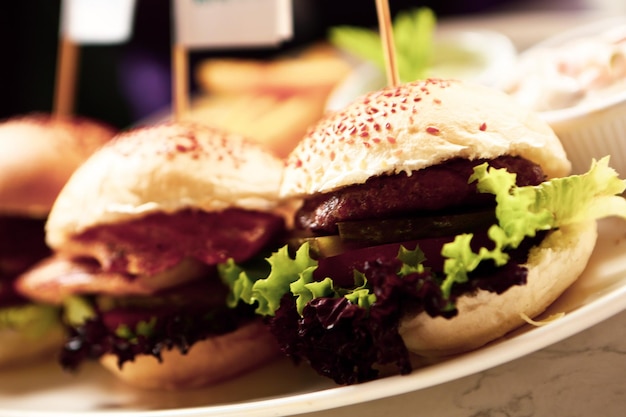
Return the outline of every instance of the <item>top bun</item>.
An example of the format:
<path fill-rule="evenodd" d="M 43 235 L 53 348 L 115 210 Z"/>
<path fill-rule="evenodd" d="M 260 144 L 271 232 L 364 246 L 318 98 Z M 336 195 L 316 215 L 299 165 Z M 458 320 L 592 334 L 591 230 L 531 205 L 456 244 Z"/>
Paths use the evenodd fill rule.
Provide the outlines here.
<path fill-rule="evenodd" d="M 210 211 L 219 211 L 232 207 L 254 210 L 269 211 L 276 207 L 280 180 L 283 170 L 283 161 L 240 135 L 225 133 L 199 124 L 187 123 L 165 123 L 158 125 L 138 128 L 121 133 L 87 160 L 73 175 L 61 192 L 53 207 L 46 225 L 46 240 L 52 248 L 59 248 L 72 236 L 94 226 L 132 220 L 154 212 L 171 213 L 188 208 Z"/>
<path fill-rule="evenodd" d="M 348 185 L 364 183 L 370 177 L 384 174 L 409 173 L 457 157 L 466 159 L 493 158 L 504 155 L 521 156 L 540 165 L 549 178 L 564 176 L 570 173 L 571 165 L 559 140 L 548 124 L 501 91 L 466 82 L 455 80 L 427 79 L 384 89 L 361 96 L 341 111 L 330 113 L 311 129 L 288 157 L 284 181 L 281 187 L 281 197 L 296 197 L 321 192 L 329 192 Z"/>
<path fill-rule="evenodd" d="M 59 117 L 41 113 L 37 113 L 7 119 L 0 124 L 0 213 L 43 218 L 47 215 L 57 195 L 74 170 L 91 154 L 114 135 L 114 129 L 102 123 L 80 117 Z"/>

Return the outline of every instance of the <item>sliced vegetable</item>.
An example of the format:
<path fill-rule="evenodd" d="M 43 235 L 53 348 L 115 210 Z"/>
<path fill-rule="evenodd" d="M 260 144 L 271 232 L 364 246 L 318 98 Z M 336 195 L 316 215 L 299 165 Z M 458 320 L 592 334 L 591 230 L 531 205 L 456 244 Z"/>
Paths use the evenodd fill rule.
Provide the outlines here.
<path fill-rule="evenodd" d="M 122 324 L 115 330 L 115 335 L 121 338 L 127 339 L 130 343 L 138 343 L 140 337 L 146 338 L 152 336 L 154 333 L 157 322 L 157 318 L 153 316 L 150 320 L 146 321 L 140 321 L 135 325 L 133 330 L 129 325 Z"/>
<path fill-rule="evenodd" d="M 331 378 L 341 385 L 376 379 L 381 367 L 395 367 L 399 373 L 409 373 L 412 368 L 408 352 L 398 332 L 399 320 L 409 311 L 423 311 L 432 317 L 451 318 L 458 313 L 455 302 L 460 295 L 476 290 L 485 290 L 500 294 L 514 285 L 524 285 L 528 276 L 524 265 L 531 247 L 539 242 L 550 229 L 575 222 L 615 215 L 626 218 L 626 200 L 616 195 L 623 192 L 626 185 L 608 165 L 608 158 L 593 164 L 588 174 L 548 181 L 537 186 L 516 187 L 514 175 L 502 170 L 488 168 L 487 164 L 476 167 L 470 181 L 477 181 L 479 191 L 495 194 L 497 224 L 492 225 L 487 233 L 460 234 L 451 242 L 449 236 L 440 253 L 442 259 L 434 260 L 428 244 L 426 254 L 418 246 L 411 250 L 391 244 L 366 247 L 317 261 L 311 258 L 307 241 L 291 259 L 285 246 L 267 259 L 273 269 L 267 278 L 252 277 L 232 262 L 220 270 L 223 280 L 232 287 L 233 305 L 241 300 L 250 304 L 258 303 L 257 313 L 271 317 L 268 321 L 271 330 L 285 354 L 297 361 L 306 361 L 320 374 Z M 352 288 L 343 289 L 338 283 L 345 285 L 349 272 L 354 278 Z M 435 270 L 429 267 L 438 263 L 442 265 Z"/>
<path fill-rule="evenodd" d="M 486 229 L 497 221 L 493 210 L 445 215 L 390 219 L 343 222 L 338 223 L 339 235 L 342 240 L 365 242 L 369 244 L 380 244 L 392 242 L 399 242 L 431 237 L 453 236 L 458 234 L 475 230 Z"/>
<path fill-rule="evenodd" d="M 525 238 L 534 237 L 538 232 L 581 221 L 613 216 L 626 217 L 626 200 L 619 196 L 626 188 L 626 184 L 608 164 L 608 157 L 593 163 L 589 173 L 550 180 L 539 185 L 519 187 L 515 185 L 515 176 L 504 169 L 489 168 L 486 163 L 476 167 L 469 181 L 476 181 L 480 192 L 495 194 L 497 203 L 496 214 L 498 224 L 492 225 L 488 232 L 493 248 L 489 249 L 483 243 L 476 253 L 470 245 L 476 236 L 469 233 L 457 235 L 453 241 L 445 244 L 441 250 L 444 260 L 441 290 L 444 298 L 449 300 L 454 286 L 467 283 L 471 272 L 476 270 L 482 262 L 493 261 L 496 266 L 503 266 L 510 260 L 507 251 L 517 248 Z M 289 255 L 287 245 L 267 258 L 272 270 L 267 278 L 252 277 L 242 268 L 231 261 L 219 267 L 220 277 L 231 289 L 230 305 L 235 306 L 240 300 L 250 304 L 258 303 L 256 313 L 263 315 L 274 315 L 283 296 L 292 290 L 292 283 L 301 280 L 305 284 L 293 286 L 297 291 L 314 281 L 313 275 L 319 265 L 311 256 L 309 244 L 305 243 L 298 250 L 293 260 Z M 333 282 L 327 282 L 326 286 L 333 288 Z M 404 262 L 399 270 L 406 268 Z M 328 294 L 328 289 L 319 293 Z M 370 247 L 365 250 L 376 250 Z"/>
<path fill-rule="evenodd" d="M 305 237 L 299 237 L 293 238 L 288 241 L 288 245 L 291 250 L 295 251 L 305 243 L 309 244 L 310 250 L 311 257 L 318 259 L 338 255 L 342 253 L 360 248 L 368 245 L 368 242 L 364 241 L 346 241 L 339 235 L 331 235 L 327 236 Z"/>
<path fill-rule="evenodd" d="M 88 299 L 78 296 L 69 296 L 63 302 L 64 321 L 71 326 L 77 326 L 96 316 L 96 312 Z"/>
<path fill-rule="evenodd" d="M 30 303 L 23 305 L 11 307 L 7 307 L 0 309 L 0 330 L 11 329 L 19 332 L 31 338 L 35 339 L 44 335 L 52 328 L 59 324 L 59 309 L 54 306 Z"/>

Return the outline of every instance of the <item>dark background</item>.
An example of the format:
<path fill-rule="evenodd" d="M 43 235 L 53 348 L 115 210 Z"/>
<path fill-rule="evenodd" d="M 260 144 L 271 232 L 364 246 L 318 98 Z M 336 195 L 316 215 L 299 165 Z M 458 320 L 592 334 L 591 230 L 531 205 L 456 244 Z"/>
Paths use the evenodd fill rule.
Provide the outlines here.
<path fill-rule="evenodd" d="M 105 121 L 122 129 L 135 121 L 169 105 L 171 95 L 168 83 L 170 44 L 170 0 L 138 0 L 133 35 L 127 43 L 116 45 L 81 46 L 80 50 L 75 113 Z M 57 49 L 60 0 L 21 0 L 0 2 L 0 35 L 3 45 L 0 63 L 0 118 L 36 111 L 50 112 L 52 108 Z M 341 24 L 376 26 L 375 0 L 294 0 L 294 39 L 278 48 L 228 51 L 193 52 L 190 56 L 191 64 L 209 56 L 237 56 L 268 58 L 314 40 L 323 39 L 329 27 Z M 480 0 L 476 1 L 450 0 L 417 1 L 413 0 L 389 0 L 392 16 L 402 9 L 427 6 L 433 9 L 439 18 L 485 11 L 491 7 L 507 0 Z"/>

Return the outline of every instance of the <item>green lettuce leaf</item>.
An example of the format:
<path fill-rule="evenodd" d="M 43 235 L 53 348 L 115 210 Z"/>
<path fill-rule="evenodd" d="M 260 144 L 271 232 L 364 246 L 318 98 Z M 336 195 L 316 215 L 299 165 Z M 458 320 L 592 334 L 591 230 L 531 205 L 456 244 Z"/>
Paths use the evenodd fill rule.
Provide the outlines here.
<path fill-rule="evenodd" d="M 256 312 L 261 315 L 273 315 L 278 308 L 283 295 L 289 292 L 292 283 L 302 279 L 305 284 L 313 281 L 312 274 L 317 266 L 317 262 L 309 256 L 309 244 L 305 243 L 297 251 L 294 258 L 289 257 L 287 245 L 273 253 L 267 260 L 272 270 L 267 277 L 259 279 L 252 276 L 245 270 L 230 260 L 226 263 L 218 266 L 218 271 L 223 281 L 232 289 L 228 301 L 230 307 L 234 307 L 240 300 L 251 305 L 257 303 Z"/>
<path fill-rule="evenodd" d="M 248 271 L 230 260 L 218 266 L 218 272 L 223 282 L 231 288 L 228 300 L 228 305 L 234 308 L 239 301 L 252 305 L 257 303 L 256 314 L 273 316 L 280 305 L 280 301 L 285 294 L 290 293 L 296 298 L 296 305 L 300 314 L 306 304 L 315 298 L 324 297 L 345 297 L 355 304 L 367 309 L 375 300 L 375 295 L 370 292 L 364 275 L 356 270 L 354 274 L 355 287 L 350 289 L 336 288 L 331 278 L 327 278 L 321 281 L 314 281 L 313 274 L 319 263 L 310 256 L 310 247 L 308 243 L 304 243 L 297 251 L 294 258 L 290 257 L 287 245 L 281 248 L 266 259 L 271 266 L 271 271 L 266 278 L 253 277 Z"/>
<path fill-rule="evenodd" d="M 8 307 L 0 309 L 0 330 L 10 329 L 18 331 L 29 337 L 35 339 L 44 336 L 50 329 L 59 325 L 59 308 L 54 306 L 31 303 L 22 306 Z"/>
<path fill-rule="evenodd" d="M 399 248 L 398 259 L 402 262 L 402 266 L 398 274 L 401 276 L 405 276 L 411 273 L 421 273 L 425 271 L 423 263 L 426 259 L 424 254 L 418 246 L 413 250 L 409 250 L 402 246 Z"/>
<path fill-rule="evenodd" d="M 128 325 L 123 324 L 119 325 L 115 332 L 115 334 L 119 337 L 127 339 L 130 343 L 137 343 L 140 336 L 145 337 L 151 336 L 154 332 L 155 327 L 157 323 L 157 317 L 153 317 L 148 321 L 141 321 L 136 324 L 135 329 L 131 329 Z"/>
<path fill-rule="evenodd" d="M 87 320 L 96 316 L 96 313 L 90 302 L 86 298 L 78 296 L 69 296 L 63 300 L 64 321 L 71 326 L 77 327 L 82 324 Z"/>
<path fill-rule="evenodd" d="M 425 78 L 431 65 L 431 58 L 433 54 L 434 33 L 436 26 L 436 18 L 434 13 L 430 8 L 423 7 L 414 10 L 402 11 L 397 14 L 393 24 L 393 33 L 396 50 L 396 57 L 400 79 L 407 82 L 419 79 Z"/>
<path fill-rule="evenodd" d="M 436 17 L 432 10 L 424 7 L 411 10 L 402 11 L 397 14 L 393 23 L 393 33 L 397 65 L 400 79 L 406 82 L 426 77 L 431 62 L 434 32 L 436 24 Z M 385 68 L 385 60 L 379 31 L 365 28 L 350 26 L 338 26 L 330 29 L 329 34 L 329 41 L 339 48 L 345 50 L 362 59 L 372 63 L 377 66 L 384 72 Z"/>
<path fill-rule="evenodd" d="M 332 279 L 328 278 L 318 282 L 312 281 L 312 274 L 300 274 L 300 279 L 290 284 L 290 291 L 296 298 L 296 304 L 298 312 L 301 314 L 306 304 L 315 298 L 328 297 L 333 295 L 334 291 Z"/>
<path fill-rule="evenodd" d="M 495 194 L 497 223 L 489 229 L 488 235 L 495 244 L 493 249 L 481 248 L 476 253 L 471 249 L 472 234 L 461 234 L 442 248 L 442 254 L 445 259 L 441 288 L 444 298 L 449 298 L 454 285 L 467 282 L 469 273 L 473 271 L 484 261 L 492 261 L 497 265 L 503 266 L 510 260 L 506 250 L 517 248 L 525 238 L 535 236 L 538 231 L 549 230 L 577 222 L 615 216 L 626 218 L 626 200 L 619 195 L 626 189 L 626 181 L 620 179 L 615 170 L 609 167 L 609 157 L 594 162 L 587 173 L 547 181 L 539 185 L 519 187 L 515 185 L 515 176 L 504 169 L 490 168 L 486 163 L 476 167 L 469 181 L 476 181 L 479 192 Z M 222 279 L 231 289 L 229 304 L 233 308 L 240 300 L 249 304 L 259 303 L 255 312 L 262 315 L 273 315 L 280 305 L 280 299 L 289 292 L 296 297 L 297 309 L 301 313 L 305 305 L 316 297 L 346 297 L 353 303 L 367 308 L 376 301 L 375 295 L 370 292 L 365 277 L 355 270 L 355 289 L 335 288 L 331 277 L 318 282 L 313 282 L 313 273 L 317 267 L 317 262 L 310 257 L 309 244 L 305 243 L 297 251 L 294 258 L 290 257 L 286 245 L 266 259 L 272 270 L 266 278 L 255 276 L 231 260 L 218 267 Z M 423 253 L 417 248 L 411 251 L 401 247 L 397 258 L 403 262 L 398 275 L 403 276 L 415 272 L 420 273 L 425 270 Z"/>
<path fill-rule="evenodd" d="M 626 187 L 626 182 L 620 179 L 615 170 L 609 167 L 609 158 L 605 157 L 599 161 L 594 161 L 589 171 L 585 174 L 553 179 L 534 186 L 516 187 L 515 176 L 503 169 L 489 168 L 486 163 L 476 167 L 469 181 L 476 181 L 479 192 L 494 194 L 497 202 L 496 213 L 498 224 L 491 227 L 488 233 L 495 246 L 491 251 L 483 247 L 476 253 L 470 248 L 471 234 L 458 235 L 452 243 L 444 245 L 441 253 L 446 259 L 444 265 L 445 280 L 442 285 L 442 290 L 445 297 L 449 297 L 454 284 L 467 282 L 468 273 L 476 269 L 481 262 L 491 260 L 500 266 L 506 264 L 508 257 L 504 251 L 510 248 L 515 249 L 527 237 L 534 237 L 538 231 L 551 229 L 583 221 L 615 216 L 626 218 L 626 200 L 620 196 Z"/>
<path fill-rule="evenodd" d="M 313 269 L 308 270 L 306 274 L 301 274 L 299 279 L 290 285 L 290 291 L 296 298 L 296 305 L 298 313 L 302 314 L 304 307 L 312 300 L 316 298 L 327 297 L 333 298 L 344 297 L 348 299 L 351 303 L 367 309 L 376 301 L 376 297 L 369 289 L 365 275 L 355 269 L 354 274 L 354 288 L 336 288 L 333 281 L 329 276 L 321 281 L 313 281 Z"/>

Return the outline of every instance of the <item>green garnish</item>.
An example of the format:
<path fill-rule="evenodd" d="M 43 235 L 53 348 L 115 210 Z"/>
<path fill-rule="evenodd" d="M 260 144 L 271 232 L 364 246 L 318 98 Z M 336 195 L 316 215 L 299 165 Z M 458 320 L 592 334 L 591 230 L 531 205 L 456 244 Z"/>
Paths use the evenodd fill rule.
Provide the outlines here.
<path fill-rule="evenodd" d="M 86 298 L 78 296 L 70 296 L 63 300 L 64 321 L 71 326 L 78 326 L 82 324 L 87 320 L 96 316 L 96 313 L 94 309 Z"/>
<path fill-rule="evenodd" d="M 425 78 L 431 64 L 434 33 L 436 25 L 436 18 L 434 13 L 430 8 L 423 7 L 415 9 L 399 12 L 396 16 L 393 23 L 393 30 L 396 58 L 400 80 L 404 82 Z M 377 31 L 365 28 L 350 26 L 339 26 L 329 29 L 329 41 L 336 46 L 374 64 L 384 71 L 385 67 L 385 60 L 380 35 Z"/>
<path fill-rule="evenodd" d="M 588 173 L 550 180 L 535 186 L 515 186 L 515 176 L 504 169 L 490 168 L 486 163 L 476 167 L 469 181 L 476 181 L 479 192 L 494 194 L 497 202 L 496 213 L 498 223 L 491 226 L 488 233 L 495 246 L 492 250 L 482 247 L 475 253 L 470 246 L 473 236 L 469 233 L 457 235 L 455 240 L 443 246 L 441 253 L 445 259 L 441 288 L 444 298 L 449 298 L 454 285 L 466 282 L 470 272 L 475 270 L 481 262 L 490 260 L 500 267 L 508 262 L 507 250 L 517 248 L 526 237 L 533 237 L 539 231 L 552 229 L 583 221 L 599 219 L 611 216 L 626 218 L 626 200 L 619 195 L 626 189 L 626 181 L 620 179 L 616 171 L 608 166 L 609 157 L 594 162 Z M 219 266 L 220 277 L 231 289 L 230 307 L 234 307 L 240 300 L 249 304 L 258 303 L 257 313 L 263 315 L 273 315 L 280 305 L 281 298 L 289 292 L 297 298 L 297 306 L 300 313 L 306 304 L 314 297 L 343 296 L 365 308 L 375 302 L 375 295 L 370 293 L 364 275 L 355 270 L 355 290 L 336 289 L 330 277 L 318 282 L 313 282 L 313 273 L 318 264 L 309 254 L 309 243 L 304 243 L 298 250 L 293 259 L 289 256 L 286 245 L 267 259 L 272 268 L 268 278 L 252 277 L 232 261 Z M 401 247 L 398 257 L 403 263 L 399 275 L 404 276 L 413 272 L 424 272 L 424 257 L 418 247 L 412 252 Z"/>
<path fill-rule="evenodd" d="M 126 339 L 132 343 L 137 341 L 140 336 L 147 337 L 151 336 L 154 332 L 157 321 L 157 317 L 153 317 L 148 321 L 139 321 L 136 325 L 134 330 L 130 328 L 130 326 L 123 324 L 119 325 L 115 332 L 115 334 L 119 337 Z"/>
<path fill-rule="evenodd" d="M 0 309 L 0 329 L 11 329 L 22 333 L 35 339 L 44 335 L 52 328 L 59 324 L 59 309 L 54 306 L 31 303 L 22 306 L 8 307 Z"/>

